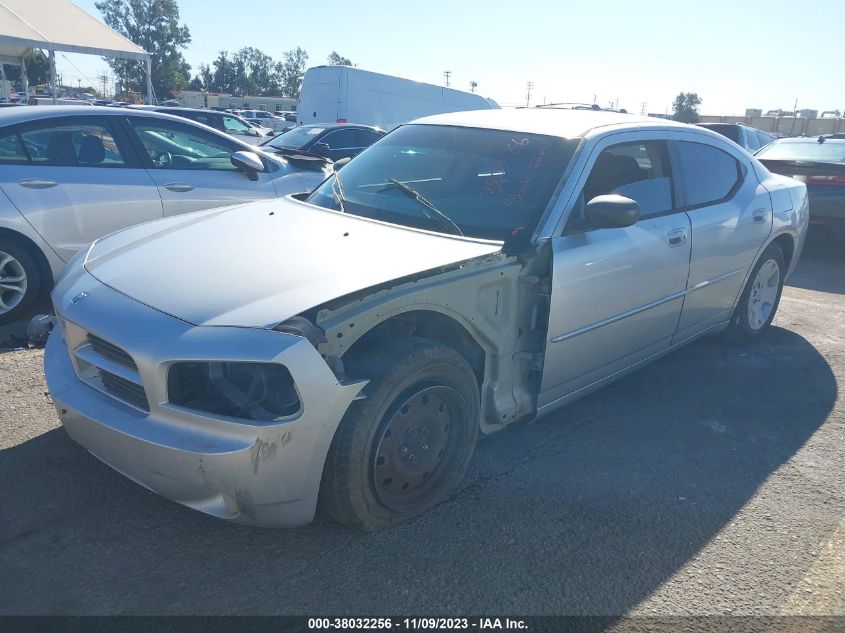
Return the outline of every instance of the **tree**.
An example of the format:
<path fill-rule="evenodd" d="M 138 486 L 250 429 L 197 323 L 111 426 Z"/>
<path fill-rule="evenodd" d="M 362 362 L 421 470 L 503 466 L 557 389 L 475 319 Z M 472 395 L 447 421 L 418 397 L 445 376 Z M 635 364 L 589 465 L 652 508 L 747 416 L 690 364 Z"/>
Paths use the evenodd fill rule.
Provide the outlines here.
<path fill-rule="evenodd" d="M 299 46 L 296 49 L 285 52 L 283 56 L 283 61 L 277 64 L 275 68 L 278 76 L 281 91 L 284 96 L 295 98 L 299 98 L 301 86 L 308 57 L 306 51 Z"/>
<path fill-rule="evenodd" d="M 24 56 L 27 77 L 32 91 L 36 85 L 49 83 L 49 59 L 42 51 L 37 49 L 31 51 Z M 14 65 L 4 64 L 4 70 L 7 79 L 13 83 L 18 83 L 21 77 L 20 66 Z"/>
<path fill-rule="evenodd" d="M 217 58 L 212 63 L 214 70 L 212 74 L 211 81 L 210 90 L 223 93 L 233 93 L 234 73 L 227 51 L 220 51 Z"/>
<path fill-rule="evenodd" d="M 696 93 L 688 93 L 680 92 L 673 102 L 673 120 L 689 123 L 697 123 L 699 120 L 699 110 L 702 100 Z"/>
<path fill-rule="evenodd" d="M 337 65 L 352 66 L 354 65 L 350 59 L 339 55 L 336 51 L 332 51 L 327 59 L 328 65 Z"/>
<path fill-rule="evenodd" d="M 184 59 L 181 52 L 191 41 L 189 28 L 179 23 L 179 10 L 176 0 L 102 0 L 94 4 L 101 13 L 105 23 L 151 54 L 153 92 L 162 97 L 184 88 L 190 78 L 190 66 Z M 133 60 L 106 59 L 107 62 L 126 88 L 143 89 L 145 82 L 143 63 Z"/>

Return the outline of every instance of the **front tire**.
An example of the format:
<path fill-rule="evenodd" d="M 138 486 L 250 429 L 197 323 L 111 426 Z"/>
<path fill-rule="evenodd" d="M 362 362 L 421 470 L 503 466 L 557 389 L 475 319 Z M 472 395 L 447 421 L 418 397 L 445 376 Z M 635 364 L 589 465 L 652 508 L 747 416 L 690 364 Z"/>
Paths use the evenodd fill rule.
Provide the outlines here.
<path fill-rule="evenodd" d="M 1 240 L 0 245 L 0 325 L 14 322 L 26 316 L 35 303 L 42 298 L 46 290 L 46 284 L 37 259 L 31 250 L 16 240 Z"/>
<path fill-rule="evenodd" d="M 354 376 L 371 379 L 362 392 L 365 398 L 354 402 L 342 420 L 333 440 L 324 469 L 320 500 L 322 508 L 339 523 L 364 531 L 375 531 L 417 516 L 448 498 L 463 478 L 478 436 L 479 390 L 475 374 L 465 359 L 453 349 L 434 341 L 418 338 L 407 338 L 384 345 L 361 360 L 348 362 L 347 368 Z"/>
<path fill-rule="evenodd" d="M 727 333 L 730 338 L 737 342 L 747 342 L 761 335 L 771 323 L 776 313 L 782 293 L 786 269 L 782 250 L 778 245 L 773 243 L 766 248 L 751 273 L 732 317 Z"/>

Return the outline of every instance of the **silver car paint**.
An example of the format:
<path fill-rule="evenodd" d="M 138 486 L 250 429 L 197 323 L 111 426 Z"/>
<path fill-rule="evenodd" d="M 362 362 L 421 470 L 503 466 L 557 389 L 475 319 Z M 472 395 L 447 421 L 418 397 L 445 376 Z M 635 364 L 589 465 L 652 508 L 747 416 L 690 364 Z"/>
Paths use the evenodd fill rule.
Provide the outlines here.
<path fill-rule="evenodd" d="M 169 248 L 189 253 L 211 239 L 191 240 L 218 217 L 247 212 L 250 225 L 263 226 L 272 208 L 293 222 L 319 234 L 320 252 L 296 251 L 298 258 L 273 257 L 262 240 L 254 261 L 270 256 L 273 274 L 284 275 L 290 269 L 305 288 L 286 287 L 265 270 L 245 267 L 243 250 L 204 253 L 204 267 L 192 262 L 181 283 L 159 293 L 131 269 L 159 250 L 156 223 L 122 232 L 92 247 L 86 266 L 122 292 L 98 283 L 81 265 L 74 265 L 53 293 L 60 316 L 122 347 L 138 362 L 141 380 L 153 398 L 150 415 L 133 424 L 115 413 L 130 408 L 76 377 L 69 356 L 83 341 L 73 332 L 51 337 L 46 356 L 48 382 L 69 433 L 103 460 L 147 486 L 179 502 L 233 521 L 292 526 L 309 521 L 328 442 L 360 383 L 350 385 L 330 372 L 324 358 L 341 358 L 365 344 L 369 331 L 393 319 L 445 317 L 482 352 L 482 430 L 489 433 L 526 416 L 542 415 L 725 323 L 693 318 L 686 338 L 678 341 L 675 330 L 691 287 L 683 282 L 694 247 L 693 222 L 686 214 L 642 221 L 642 228 L 598 231 L 579 248 L 561 232 L 599 147 L 629 134 L 666 139 L 689 128 L 650 120 L 602 117 L 602 125 L 582 130 L 584 139 L 536 236 L 541 255 L 534 258 L 509 257 L 490 244 L 472 260 L 460 245 L 462 264 L 432 271 L 429 249 L 384 250 L 381 230 L 368 232 L 356 253 L 375 257 L 350 279 L 332 280 L 332 274 L 349 265 L 350 253 L 329 265 L 324 254 L 336 248 L 337 213 L 311 209 L 307 221 L 285 200 L 222 212 L 206 212 L 193 230 L 186 229 L 196 216 L 169 219 L 161 225 L 173 229 Z M 268 437 L 261 426 L 186 412 L 167 404 L 164 388 L 167 365 L 178 358 L 266 360 L 269 353 L 290 368 L 303 399 L 302 433 L 316 433 L 321 438 L 290 457 L 289 468 L 275 471 L 302 483 L 303 490 L 269 493 L 263 470 L 250 476 L 254 456 L 278 454 L 283 423 Z M 729 275 L 745 279 L 764 246 L 786 235 L 796 242 L 790 272 L 800 254 L 807 223 L 806 194 L 802 184 L 769 174 L 758 162 L 742 154 L 752 179 L 747 196 L 752 208 L 770 192 L 772 214 L 769 234 L 741 242 L 743 274 Z M 303 338 L 264 329 L 309 305 L 327 338 L 316 350 Z M 214 459 L 213 477 L 206 478 L 207 446 L 219 443 L 218 432 L 227 438 L 248 438 L 225 459 Z M 680 250 L 667 248 L 666 235 L 677 228 L 690 231 Z M 426 122 L 473 125 L 473 116 L 446 115 Z M 213 289 L 214 272 L 232 265 L 238 272 Z M 422 235 L 418 246 L 440 244 L 443 237 L 419 231 L 393 228 Z M 502 113 L 497 124 L 484 112 L 488 126 L 510 128 L 512 113 Z M 704 258 L 702 272 L 714 286 L 722 281 Z M 542 128 L 549 115 L 531 115 L 528 132 Z M 197 282 L 204 289 L 190 300 L 169 295 L 187 292 Z M 577 130 L 590 119 L 579 114 L 563 128 Z M 654 255 L 661 264 L 643 264 L 633 253 Z M 696 142 L 714 142 L 715 135 L 702 130 L 695 135 Z M 645 266 L 655 277 L 639 276 L 636 266 Z M 277 296 L 268 301 L 254 300 L 268 290 Z M 645 293 L 634 281 L 655 285 Z M 218 295 L 239 294 L 230 304 Z M 161 436 L 171 443 L 157 449 Z M 548 325 L 542 319 L 543 305 L 548 312 Z M 596 278 L 607 283 L 596 292 Z M 319 407 L 322 417 L 307 415 Z"/>
<path fill-rule="evenodd" d="M 260 174 L 257 182 L 250 181 L 240 171 L 154 170 L 122 168 L 4 165 L 0 174 L 0 231 L 7 230 L 30 241 L 45 255 L 54 279 L 58 278 L 67 260 L 78 250 L 98 238 L 128 226 L 180 213 L 262 198 L 267 198 L 311 190 L 324 179 L 328 171 L 303 171 L 278 158 L 202 124 L 165 114 L 125 108 L 95 108 L 79 106 L 13 107 L 0 111 L 0 128 L 47 118 L 75 116 L 159 118 L 201 128 L 246 150 L 259 153 L 273 165 L 273 171 Z"/>
<path fill-rule="evenodd" d="M 320 208 L 289 198 L 198 213 L 175 223 L 166 221 L 143 225 L 96 243 L 85 265 L 88 272 L 103 283 L 145 304 L 196 325 L 228 325 L 246 327 L 270 327 L 296 314 L 330 300 L 392 280 L 498 252 L 501 243 L 456 238 L 452 236 L 405 228 Z M 236 236 L 222 253 L 218 247 L 220 234 Z M 315 257 L 315 243 L 331 257 Z"/>

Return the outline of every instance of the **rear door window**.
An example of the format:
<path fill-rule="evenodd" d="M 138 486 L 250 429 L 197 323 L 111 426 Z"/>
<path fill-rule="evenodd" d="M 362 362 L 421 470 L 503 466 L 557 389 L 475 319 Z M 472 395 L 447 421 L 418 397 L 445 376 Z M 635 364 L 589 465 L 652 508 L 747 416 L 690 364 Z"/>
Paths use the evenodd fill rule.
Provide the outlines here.
<path fill-rule="evenodd" d="M 45 119 L 37 123 L 22 126 L 19 137 L 28 162 L 34 166 L 113 167 L 121 167 L 125 166 L 122 152 L 114 138 L 109 123 L 93 117 L 81 117 L 72 119 Z"/>
<path fill-rule="evenodd" d="M 677 141 L 676 145 L 681 167 L 681 180 L 686 197 L 687 206 L 694 207 L 715 204 L 729 199 L 740 185 L 743 173 L 742 165 L 728 153 L 710 145 L 686 141 Z"/>

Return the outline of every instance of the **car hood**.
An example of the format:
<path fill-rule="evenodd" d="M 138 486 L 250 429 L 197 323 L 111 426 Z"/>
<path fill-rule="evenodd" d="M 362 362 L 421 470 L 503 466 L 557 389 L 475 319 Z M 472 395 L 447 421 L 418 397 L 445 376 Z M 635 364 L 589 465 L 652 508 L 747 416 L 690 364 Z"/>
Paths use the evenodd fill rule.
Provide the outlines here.
<path fill-rule="evenodd" d="M 289 197 L 188 214 L 132 227 L 96 242 L 86 256 L 84 268 L 100 282 L 146 305 L 196 325 L 220 325 L 269 328 L 290 317 L 331 300 L 394 280 L 498 252 L 502 243 L 459 238 L 392 225 L 316 207 Z"/>

